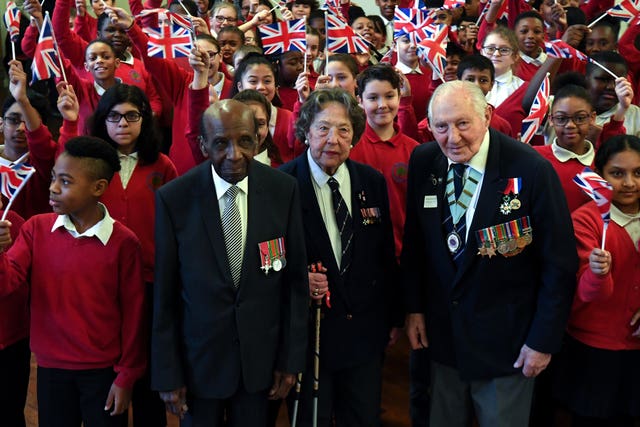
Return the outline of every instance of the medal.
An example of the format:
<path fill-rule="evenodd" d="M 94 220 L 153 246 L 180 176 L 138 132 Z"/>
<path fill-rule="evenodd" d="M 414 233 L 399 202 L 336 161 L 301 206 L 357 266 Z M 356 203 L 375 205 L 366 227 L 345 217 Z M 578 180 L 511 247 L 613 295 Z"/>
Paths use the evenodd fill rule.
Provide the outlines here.
<path fill-rule="evenodd" d="M 511 213 L 511 207 L 510 202 L 511 202 L 508 196 L 504 196 L 503 201 L 503 202 L 500 206 L 500 211 L 503 215 L 507 215 Z"/>
<path fill-rule="evenodd" d="M 518 210 L 521 206 L 521 202 L 516 198 L 515 198 L 510 201 L 510 206 L 511 210 Z"/>
<path fill-rule="evenodd" d="M 283 266 L 281 259 L 275 259 L 273 262 L 273 270 L 277 272 L 281 270 Z"/>
<path fill-rule="evenodd" d="M 450 253 L 454 254 L 458 252 L 460 250 L 462 242 L 461 238 L 457 232 L 455 231 L 451 231 L 447 236 L 447 240 L 446 238 L 448 248 L 450 252 Z"/>

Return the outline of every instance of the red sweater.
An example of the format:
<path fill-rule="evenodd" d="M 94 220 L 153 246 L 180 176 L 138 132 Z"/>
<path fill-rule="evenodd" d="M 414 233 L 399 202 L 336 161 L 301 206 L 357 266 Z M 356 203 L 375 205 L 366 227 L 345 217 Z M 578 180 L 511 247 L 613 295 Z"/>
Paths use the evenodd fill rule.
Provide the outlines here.
<path fill-rule="evenodd" d="M 153 279 L 155 250 L 154 237 L 155 209 L 155 192 L 158 188 L 176 177 L 177 173 L 175 167 L 169 158 L 161 153 L 157 161 L 149 165 L 142 165 L 138 163 L 134 169 L 126 189 L 123 188 L 119 173 L 115 174 L 101 200 L 107 207 L 112 217 L 121 222 L 133 231 L 139 239 L 142 245 L 143 277 L 145 282 L 152 283 Z"/>
<path fill-rule="evenodd" d="M 36 169 L 36 173 L 30 178 L 26 185 L 17 196 L 10 208 L 23 218 L 27 219 L 34 215 L 41 213 L 52 212 L 49 203 L 49 187 L 51 180 L 51 171 L 54 166 L 57 143 L 53 140 L 47 127 L 42 125 L 32 132 L 26 131 L 27 140 L 29 151 L 29 163 Z M 2 202 L 6 208 L 8 204 L 8 200 L 2 195 Z"/>
<path fill-rule="evenodd" d="M 0 298 L 0 350 L 1 350 L 29 336 L 29 314 L 28 305 L 29 291 L 27 287 L 23 287 L 18 290 L 6 296 Z M 10 231 L 11 237 L 14 242 L 17 239 L 18 233 L 24 222 L 22 218 L 12 211 L 9 211 L 6 219 L 12 223 Z M 0 211 L 0 216 L 5 212 Z"/>
<path fill-rule="evenodd" d="M 593 248 L 600 247 L 603 229 L 603 222 L 595 202 L 589 202 L 577 210 L 572 215 L 577 242 L 577 247 L 580 260 L 580 266 L 577 274 L 578 282 L 577 290 L 567 328 L 569 334 L 586 345 L 607 350 L 640 350 L 640 339 L 630 336 L 639 325 L 631 326 L 630 320 L 640 306 L 640 254 L 636 249 L 627 231 L 611 220 L 607 230 L 605 249 L 611 252 L 612 261 L 610 273 L 602 277 L 590 271 L 588 259 Z"/>
<path fill-rule="evenodd" d="M 618 42 L 618 51 L 624 58 L 628 66 L 629 73 L 628 77 L 633 86 L 634 93 L 633 102 L 636 105 L 640 105 L 640 50 L 636 49 L 635 41 L 640 35 L 640 15 L 638 15 L 629 23 L 626 30 L 621 36 Z"/>
<path fill-rule="evenodd" d="M 415 147 L 419 145 L 417 141 L 399 132 L 398 126 L 393 126 L 397 134 L 387 141 L 382 141 L 367 122 L 364 134 L 350 152 L 350 159 L 367 164 L 382 173 L 386 181 L 389 198 L 390 212 L 394 234 L 396 256 L 399 257 L 402 247 L 403 232 L 406 213 L 407 176 L 410 155 Z"/>
<path fill-rule="evenodd" d="M 83 16 L 76 15 L 74 19 L 74 24 L 73 31 L 81 37 L 84 41 L 90 42 L 97 38 L 97 19 L 87 13 Z"/>
<path fill-rule="evenodd" d="M 430 83 L 431 70 L 421 66 L 423 74 L 405 74 L 405 75 L 411 86 L 412 104 L 416 118 L 418 122 L 426 117 L 427 107 L 433 91 L 430 86 L 431 82 Z"/>
<path fill-rule="evenodd" d="M 294 105 L 298 99 L 298 94 L 296 89 L 294 88 L 283 86 L 278 87 L 278 96 L 282 103 L 282 108 L 289 110 L 289 111 L 293 111 Z"/>
<path fill-rule="evenodd" d="M 35 216 L 25 222 L 18 238 L 9 251 L 0 253 L 0 295 L 6 295 L 29 285 L 31 321 L 31 349 L 35 354 L 39 365 L 48 368 L 79 370 L 113 367 L 117 375 L 114 384 L 130 389 L 146 370 L 147 332 L 144 327 L 145 291 L 142 275 L 140 243 L 133 233 L 122 224 L 115 222 L 112 234 L 106 246 L 98 238 L 75 238 L 63 227 L 50 231 L 58 215 L 52 213 Z"/>

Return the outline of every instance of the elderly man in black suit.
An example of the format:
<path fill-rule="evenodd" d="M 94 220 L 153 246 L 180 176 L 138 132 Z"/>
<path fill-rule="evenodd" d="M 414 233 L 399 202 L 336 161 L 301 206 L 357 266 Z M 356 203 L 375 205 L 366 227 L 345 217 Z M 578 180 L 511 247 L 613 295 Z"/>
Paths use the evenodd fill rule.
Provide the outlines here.
<path fill-rule="evenodd" d="M 391 325 L 402 326 L 401 289 L 397 274 L 386 184 L 383 176 L 372 168 L 348 159 L 351 145 L 358 141 L 364 130 L 365 116 L 354 97 L 341 89 L 314 91 L 302 107 L 296 127 L 296 136 L 309 146 L 306 152 L 280 169 L 296 177 L 300 188 L 308 264 L 322 267 L 309 274 L 309 295 L 316 301 L 323 299 L 330 291 L 330 302 L 323 306 L 320 341 L 320 382 L 318 426 L 325 427 L 331 426 L 333 417 L 338 426 L 379 427 L 382 374 L 382 358 L 385 346 L 398 335 Z M 311 379 L 313 370 L 308 368 L 300 408 L 299 426 L 312 426 Z"/>
<path fill-rule="evenodd" d="M 529 147 L 489 128 L 491 112 L 480 89 L 467 82 L 456 81 L 443 84 L 434 93 L 428 111 L 430 128 L 437 142 L 424 144 L 414 151 L 409 166 L 407 215 L 401 264 L 405 274 L 408 335 L 413 349 L 430 346 L 432 361 L 432 385 L 431 426 L 469 426 L 473 409 L 481 426 L 528 426 L 534 379 L 548 365 L 552 354 L 559 350 L 574 291 L 577 256 L 571 220 L 560 182 L 550 164 Z"/>
<path fill-rule="evenodd" d="M 257 140 L 257 125 L 251 108 L 234 100 L 217 101 L 205 111 L 202 120 L 201 148 L 210 159 L 158 190 L 156 201 L 156 274 L 152 339 L 152 387 L 158 390 L 172 412 L 185 417 L 183 424 L 189 426 L 218 426 L 226 416 L 227 426 L 257 426 L 266 424 L 267 399 L 282 399 L 295 382 L 295 374 L 304 368 L 307 334 L 308 297 L 307 268 L 298 189 L 295 179 L 252 160 Z"/>

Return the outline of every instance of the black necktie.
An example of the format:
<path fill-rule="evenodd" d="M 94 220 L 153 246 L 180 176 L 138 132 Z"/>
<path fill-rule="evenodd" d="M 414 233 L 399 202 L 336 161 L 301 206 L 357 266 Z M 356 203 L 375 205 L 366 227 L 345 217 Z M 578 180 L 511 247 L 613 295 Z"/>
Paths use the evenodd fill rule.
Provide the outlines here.
<path fill-rule="evenodd" d="M 340 267 L 340 274 L 343 274 L 348 268 L 351 262 L 352 243 L 353 233 L 353 227 L 352 218 L 349 212 L 346 204 L 339 190 L 339 184 L 336 179 L 332 177 L 328 180 L 328 184 L 332 192 L 332 198 L 336 222 L 340 233 L 342 253 Z"/>

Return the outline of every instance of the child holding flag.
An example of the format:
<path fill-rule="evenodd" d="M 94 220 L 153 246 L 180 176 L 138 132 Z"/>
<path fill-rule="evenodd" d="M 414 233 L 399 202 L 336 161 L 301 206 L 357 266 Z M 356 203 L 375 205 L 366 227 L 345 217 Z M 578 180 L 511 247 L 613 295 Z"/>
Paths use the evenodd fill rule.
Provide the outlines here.
<path fill-rule="evenodd" d="M 577 210 L 572 214 L 580 259 L 580 266 L 577 276 L 578 284 L 570 318 L 568 323 L 566 341 L 558 360 L 554 393 L 574 414 L 573 426 L 631 426 L 640 414 L 640 408 L 637 403 L 640 398 L 640 372 L 637 361 L 640 356 L 640 291 L 638 287 L 640 280 L 640 138 L 628 135 L 620 135 L 606 141 L 598 151 L 595 158 L 596 170 L 612 187 L 609 224 L 603 249 L 603 216 L 595 202 L 590 202 Z"/>

